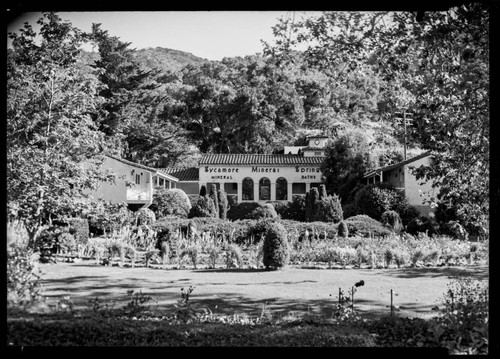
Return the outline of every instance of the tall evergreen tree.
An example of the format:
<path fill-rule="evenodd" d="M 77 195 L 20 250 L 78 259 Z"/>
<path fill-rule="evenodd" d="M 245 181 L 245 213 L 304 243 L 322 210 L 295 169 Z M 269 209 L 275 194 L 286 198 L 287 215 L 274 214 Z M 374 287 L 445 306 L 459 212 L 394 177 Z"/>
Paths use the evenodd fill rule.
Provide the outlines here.
<path fill-rule="evenodd" d="M 196 154 L 196 150 L 188 143 L 185 131 L 180 127 L 173 124 L 169 117 L 163 114 L 170 112 L 175 103 L 170 97 L 169 85 L 157 81 L 163 75 L 157 70 L 144 70 L 135 57 L 136 51 L 130 48 L 130 43 L 123 42 L 117 37 L 108 35 L 108 31 L 101 30 L 100 24 L 93 24 L 92 31 L 92 39 L 98 46 L 100 56 L 95 65 L 100 71 L 100 79 L 106 86 L 100 94 L 107 99 L 104 106 L 105 117 L 102 123 L 102 129 L 106 134 L 122 144 L 122 156 L 130 160 L 155 167 L 162 167 L 173 166 L 185 161 L 187 156 Z"/>

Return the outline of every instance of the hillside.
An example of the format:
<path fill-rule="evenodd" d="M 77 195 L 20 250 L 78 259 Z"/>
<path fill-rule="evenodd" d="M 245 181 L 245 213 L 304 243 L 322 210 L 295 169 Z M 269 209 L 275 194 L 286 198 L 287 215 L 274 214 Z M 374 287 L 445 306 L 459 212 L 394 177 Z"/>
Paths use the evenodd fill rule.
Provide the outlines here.
<path fill-rule="evenodd" d="M 198 64 L 208 60 L 201 58 L 189 53 L 177 50 L 159 47 L 154 48 L 140 49 L 135 51 L 137 61 L 143 66 L 147 68 L 177 71 L 189 64 Z"/>
<path fill-rule="evenodd" d="M 139 49 L 135 51 L 135 59 L 144 69 L 159 69 L 165 71 L 177 71 L 189 64 L 198 64 L 208 60 L 201 58 L 189 53 L 178 50 L 157 47 L 155 48 Z M 89 64 L 92 63 L 99 58 L 98 52 L 93 52 L 83 51 L 81 55 L 82 61 Z"/>

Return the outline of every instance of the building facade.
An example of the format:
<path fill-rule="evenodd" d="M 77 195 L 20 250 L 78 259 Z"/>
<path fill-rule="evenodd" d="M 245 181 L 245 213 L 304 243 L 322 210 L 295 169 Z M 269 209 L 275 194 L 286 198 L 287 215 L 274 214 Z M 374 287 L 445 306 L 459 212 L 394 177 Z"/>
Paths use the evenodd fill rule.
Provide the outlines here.
<path fill-rule="evenodd" d="M 116 174 L 117 175 L 115 183 L 102 182 L 97 191 L 91 192 L 94 198 L 100 198 L 112 203 L 127 203 L 130 209 L 135 210 L 151 205 L 155 186 L 161 185 L 167 188 L 174 188 L 176 183 L 178 182 L 178 178 L 162 172 L 156 169 L 116 157 L 109 156 L 105 156 L 102 168 Z"/>
<path fill-rule="evenodd" d="M 392 185 L 397 189 L 403 192 L 408 200 L 409 204 L 417 209 L 421 215 L 428 216 L 432 209 L 428 201 L 436 195 L 436 189 L 432 187 L 432 181 L 417 180 L 412 170 L 423 166 L 427 166 L 431 164 L 431 156 L 429 152 L 424 153 L 396 164 L 378 168 L 364 175 L 367 184 L 374 183 L 387 183 Z"/>
<path fill-rule="evenodd" d="M 304 195 L 311 187 L 318 186 L 322 181 L 321 165 L 324 160 L 324 151 L 328 138 L 323 136 L 308 137 L 309 146 L 301 147 L 295 147 L 287 153 L 285 148 L 285 154 L 208 154 L 203 156 L 199 162 L 199 186 L 205 186 L 208 191 L 213 183 L 218 189 L 222 188 L 232 200 L 238 203 L 245 202 L 292 201 L 295 196 Z"/>

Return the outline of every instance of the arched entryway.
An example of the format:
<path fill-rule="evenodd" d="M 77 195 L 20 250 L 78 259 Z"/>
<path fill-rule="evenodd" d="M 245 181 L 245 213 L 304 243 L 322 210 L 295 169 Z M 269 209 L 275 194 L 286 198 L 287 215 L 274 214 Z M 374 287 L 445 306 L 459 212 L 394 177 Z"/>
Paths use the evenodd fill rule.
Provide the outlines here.
<path fill-rule="evenodd" d="M 269 178 L 264 177 L 260 179 L 259 184 L 259 200 L 262 201 L 270 200 L 271 198 L 270 192 L 271 188 L 270 182 Z"/>
<path fill-rule="evenodd" d="M 288 184 L 286 179 L 282 177 L 279 177 L 276 181 L 276 200 L 287 200 L 288 198 Z"/>
<path fill-rule="evenodd" d="M 247 177 L 243 179 L 242 184 L 242 200 L 254 200 L 254 183 L 252 179 L 248 177 Z"/>

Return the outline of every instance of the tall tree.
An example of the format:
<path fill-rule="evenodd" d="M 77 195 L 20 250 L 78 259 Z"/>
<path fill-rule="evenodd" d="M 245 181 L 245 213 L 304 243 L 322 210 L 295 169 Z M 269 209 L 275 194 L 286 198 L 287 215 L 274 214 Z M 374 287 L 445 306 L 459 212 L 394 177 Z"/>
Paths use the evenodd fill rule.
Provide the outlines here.
<path fill-rule="evenodd" d="M 55 13 L 45 13 L 38 21 L 41 30 L 38 35 L 27 22 L 19 33 L 9 33 L 13 48 L 8 59 L 7 74 L 7 176 L 8 208 L 20 218 L 25 220 L 33 240 L 42 224 L 49 223 L 53 218 L 85 213 L 89 205 L 88 189 L 95 188 L 100 181 L 111 178 L 98 168 L 98 156 L 106 145 L 96 120 L 101 102 L 99 95 L 100 84 L 95 74 L 78 60 L 80 46 L 85 39 L 84 34 L 67 22 L 63 22 Z"/>
<path fill-rule="evenodd" d="M 207 63 L 200 66 L 187 66 L 183 80 L 186 85 L 192 86 L 186 97 L 186 108 L 184 120 L 191 131 L 194 139 L 199 140 L 201 152 L 244 153 L 269 153 L 282 149 L 284 143 L 291 140 L 297 128 L 305 120 L 301 97 L 293 85 L 293 75 L 289 70 L 276 67 L 274 63 L 257 56 L 250 56 L 243 58 L 225 59 L 220 63 Z"/>
<path fill-rule="evenodd" d="M 101 128 L 110 137 L 121 143 L 122 155 L 127 159 L 148 165 L 162 167 L 177 165 L 185 162 L 187 157 L 196 153 L 196 149 L 192 148 L 187 141 L 186 132 L 174 125 L 169 117 L 163 114 L 171 112 L 173 107 L 177 106 L 171 95 L 171 83 L 175 81 L 175 76 L 170 76 L 173 80 L 165 82 L 165 78 L 170 77 L 157 70 L 145 70 L 136 59 L 136 51 L 130 48 L 130 43 L 123 42 L 117 37 L 109 35 L 108 31 L 102 30 L 100 24 L 93 24 L 92 31 L 92 40 L 97 44 L 99 51 L 99 58 L 95 63 L 95 67 L 100 70 L 100 79 L 105 86 L 100 94 L 107 100 L 104 105 L 105 115 Z"/>
<path fill-rule="evenodd" d="M 139 87 L 144 85 L 149 76 L 148 72 L 142 70 L 138 64 L 133 60 L 133 50 L 129 48 L 130 43 L 123 42 L 117 37 L 109 35 L 108 31 L 102 30 L 100 24 L 92 24 L 91 40 L 97 44 L 99 57 L 95 62 L 95 66 L 99 70 L 99 79 L 106 86 L 101 89 L 101 94 L 106 100 L 104 106 L 105 112 L 105 116 L 101 124 L 103 131 L 108 135 L 121 134 L 127 126 L 130 119 L 126 110 Z"/>
<path fill-rule="evenodd" d="M 368 170 L 373 168 L 375 163 L 370 155 L 370 145 L 369 140 L 364 132 L 358 129 L 353 129 L 343 133 L 328 145 L 325 154 L 326 158 L 322 166 L 322 171 L 325 176 L 330 191 L 340 196 L 343 204 L 347 203 L 353 199 L 353 191 L 360 182 L 364 173 Z"/>

